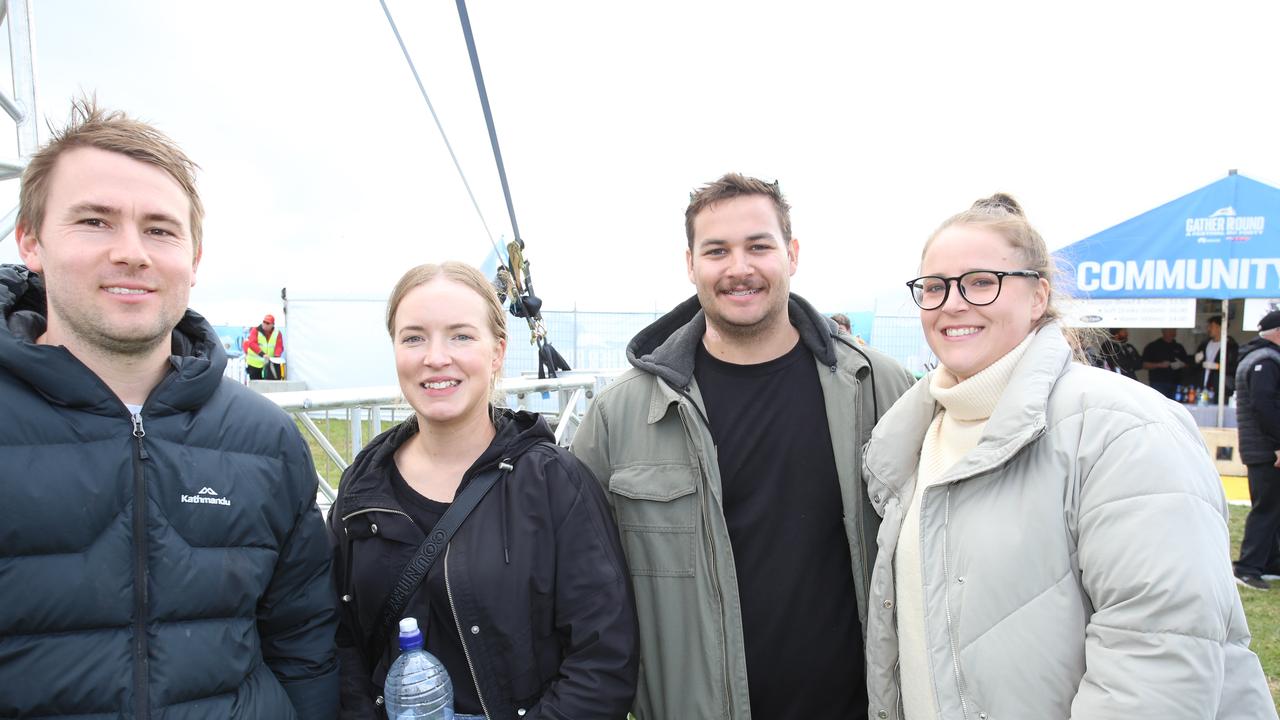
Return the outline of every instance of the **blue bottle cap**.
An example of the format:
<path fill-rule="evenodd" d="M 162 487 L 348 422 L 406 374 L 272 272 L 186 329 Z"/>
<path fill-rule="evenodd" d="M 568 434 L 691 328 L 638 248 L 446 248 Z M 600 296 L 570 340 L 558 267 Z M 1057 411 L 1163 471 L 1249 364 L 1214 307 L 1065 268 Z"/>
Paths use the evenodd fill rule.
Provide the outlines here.
<path fill-rule="evenodd" d="M 399 644 L 401 651 L 405 651 L 423 646 L 423 636 L 419 629 L 418 624 L 416 619 L 412 617 L 406 617 L 399 622 Z"/>

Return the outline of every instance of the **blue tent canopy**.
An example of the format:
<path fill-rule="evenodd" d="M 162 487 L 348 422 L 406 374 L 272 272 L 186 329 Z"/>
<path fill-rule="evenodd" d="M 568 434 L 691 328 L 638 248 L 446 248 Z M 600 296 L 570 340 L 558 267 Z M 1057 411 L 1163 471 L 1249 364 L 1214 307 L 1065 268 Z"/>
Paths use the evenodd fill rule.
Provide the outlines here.
<path fill-rule="evenodd" d="M 1061 266 L 1069 270 L 1073 280 L 1068 290 L 1073 296 L 1095 298 L 1217 298 L 1280 297 L 1280 189 L 1234 174 L 1055 252 Z"/>

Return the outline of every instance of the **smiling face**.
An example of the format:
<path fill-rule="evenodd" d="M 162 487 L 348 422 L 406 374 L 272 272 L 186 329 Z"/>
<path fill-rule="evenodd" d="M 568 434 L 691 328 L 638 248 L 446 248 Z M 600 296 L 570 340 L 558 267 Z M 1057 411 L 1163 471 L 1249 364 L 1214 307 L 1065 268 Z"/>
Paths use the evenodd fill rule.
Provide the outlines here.
<path fill-rule="evenodd" d="M 74 354 L 85 352 L 122 356 L 167 355 L 169 336 L 186 310 L 200 256 L 193 248 L 190 226 L 191 204 L 182 187 L 160 168 L 113 152 L 85 146 L 64 152 L 52 170 L 39 238 L 20 226 L 16 236 L 22 260 L 45 280 L 48 298 L 48 326 L 42 342 L 66 346 Z"/>
<path fill-rule="evenodd" d="M 488 307 L 475 290 L 448 278 L 438 277 L 409 291 L 395 308 L 393 336 L 395 360 L 401 391 L 422 422 L 442 425 L 465 424 L 487 416 L 492 383 L 501 369 L 505 352 L 505 340 L 496 338 L 490 329 Z"/>
<path fill-rule="evenodd" d="M 921 310 L 921 321 L 927 342 L 941 363 L 961 381 L 986 368 L 1012 350 L 1031 332 L 1045 312 L 1049 294 L 1049 282 L 1042 278 L 1004 277 L 999 297 L 988 306 L 974 306 L 965 301 L 953 285 L 945 303 L 935 310 Z M 1014 271 L 1026 269 L 1022 254 L 997 232 L 979 225 L 956 224 L 941 230 L 932 241 L 922 260 L 921 275 L 952 277 L 974 270 Z"/>
<path fill-rule="evenodd" d="M 688 276 L 695 287 L 709 326 L 729 338 L 757 338 L 788 325 L 789 278 L 796 272 L 798 260 L 798 241 L 784 239 L 774 204 L 768 197 L 761 195 L 745 195 L 716 203 L 699 212 L 693 221 L 694 235 L 691 248 L 687 252 Z"/>

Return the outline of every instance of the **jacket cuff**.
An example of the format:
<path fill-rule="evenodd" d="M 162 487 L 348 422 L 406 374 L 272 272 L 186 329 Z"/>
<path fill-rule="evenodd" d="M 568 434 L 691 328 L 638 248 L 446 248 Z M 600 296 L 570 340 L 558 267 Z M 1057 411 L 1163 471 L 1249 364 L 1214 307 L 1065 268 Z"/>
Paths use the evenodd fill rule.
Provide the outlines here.
<path fill-rule="evenodd" d="M 284 688 L 294 708 L 298 718 L 302 720 L 336 720 L 339 702 L 339 675 L 336 667 L 329 672 L 319 676 L 286 684 Z"/>

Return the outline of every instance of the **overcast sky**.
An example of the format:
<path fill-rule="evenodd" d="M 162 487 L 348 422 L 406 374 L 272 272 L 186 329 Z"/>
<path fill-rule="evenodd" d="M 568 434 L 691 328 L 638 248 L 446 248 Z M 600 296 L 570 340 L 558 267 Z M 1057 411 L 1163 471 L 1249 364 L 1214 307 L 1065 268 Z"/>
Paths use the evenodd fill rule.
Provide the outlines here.
<path fill-rule="evenodd" d="M 826 310 L 871 310 L 877 294 L 894 293 L 913 274 L 923 240 L 942 219 L 997 189 L 1013 193 L 1053 247 L 1063 246 L 1223 177 L 1230 167 L 1265 183 L 1280 184 L 1275 36 L 1280 10 L 1274 2 L 937 2 L 887 3 L 666 1 L 634 3 L 485 0 L 469 8 L 522 233 L 546 309 L 651 310 L 668 307 L 692 293 L 685 274 L 683 214 L 690 189 L 731 169 L 779 180 L 791 203 L 802 255 L 792 288 Z M 201 166 L 200 187 L 207 207 L 206 247 L 191 305 L 217 323 L 250 324 L 277 307 L 282 285 L 295 295 L 384 297 L 397 276 L 414 264 L 448 258 L 483 261 L 489 245 L 376 0 L 185 3 L 157 0 L 33 0 L 39 113 L 61 124 L 76 93 L 95 92 L 102 103 L 149 120 L 176 139 Z M 398 24 L 495 235 L 511 235 L 454 5 L 448 0 L 389 0 Z M 0 186 L 1 214 L 17 196 L 12 180 Z M 17 260 L 12 237 L 0 241 L 0 262 Z M 13 133 L 0 130 L 0 153 L 13 154 Z"/>

